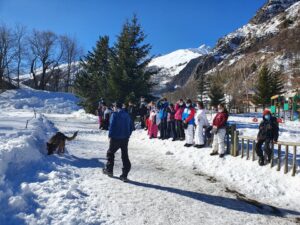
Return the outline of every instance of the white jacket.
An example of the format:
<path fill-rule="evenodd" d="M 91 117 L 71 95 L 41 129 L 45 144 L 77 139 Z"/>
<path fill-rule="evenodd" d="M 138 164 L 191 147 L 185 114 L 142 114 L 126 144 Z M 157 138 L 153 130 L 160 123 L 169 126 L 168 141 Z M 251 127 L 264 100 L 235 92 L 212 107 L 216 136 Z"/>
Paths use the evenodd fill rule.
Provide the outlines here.
<path fill-rule="evenodd" d="M 205 109 L 198 109 L 195 115 L 195 124 L 198 126 L 208 126 L 209 124 L 206 114 Z"/>

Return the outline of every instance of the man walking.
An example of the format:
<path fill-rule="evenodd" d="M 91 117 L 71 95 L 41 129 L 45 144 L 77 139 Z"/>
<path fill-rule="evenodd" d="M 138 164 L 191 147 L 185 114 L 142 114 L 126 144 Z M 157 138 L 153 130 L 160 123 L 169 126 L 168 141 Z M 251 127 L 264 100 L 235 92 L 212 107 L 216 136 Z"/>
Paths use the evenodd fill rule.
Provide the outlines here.
<path fill-rule="evenodd" d="M 127 177 L 129 172 L 131 168 L 131 164 L 128 155 L 128 145 L 129 139 L 133 130 L 132 123 L 129 115 L 122 107 L 122 103 L 115 103 L 114 106 L 114 111 L 111 116 L 110 120 L 109 135 L 110 142 L 108 151 L 107 152 L 107 161 L 106 168 L 103 169 L 103 173 L 111 177 L 113 176 L 114 159 L 116 151 L 121 147 L 121 156 L 123 164 L 122 173 L 119 178 L 124 181 L 127 181 Z"/>

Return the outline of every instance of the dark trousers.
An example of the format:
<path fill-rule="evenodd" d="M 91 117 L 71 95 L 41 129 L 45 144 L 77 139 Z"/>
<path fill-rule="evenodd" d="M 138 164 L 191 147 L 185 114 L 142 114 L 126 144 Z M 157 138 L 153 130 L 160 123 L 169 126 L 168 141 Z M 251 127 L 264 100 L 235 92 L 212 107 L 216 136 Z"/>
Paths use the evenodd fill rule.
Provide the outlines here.
<path fill-rule="evenodd" d="M 166 119 L 162 119 L 160 123 L 159 129 L 160 131 L 160 138 L 168 138 L 167 135 L 167 119 L 165 118 Z"/>
<path fill-rule="evenodd" d="M 267 160 L 270 160 L 271 159 L 272 151 L 272 140 L 268 139 L 264 140 L 259 140 L 256 145 L 256 152 L 259 157 L 263 157 L 264 156 L 262 148 L 263 143 L 265 143 L 264 146 L 264 150 L 267 156 Z"/>
<path fill-rule="evenodd" d="M 140 116 L 141 129 L 142 128 L 143 130 L 146 126 L 145 124 L 146 118 L 146 116 Z"/>
<path fill-rule="evenodd" d="M 177 136 L 177 138 L 184 138 L 185 136 L 183 126 L 183 122 L 180 120 L 175 120 L 175 128 Z"/>
<path fill-rule="evenodd" d="M 175 127 L 175 122 L 174 120 L 172 121 L 168 121 L 167 124 L 167 136 L 168 138 L 172 137 L 174 139 L 178 138 L 177 137 Z"/>
<path fill-rule="evenodd" d="M 128 174 L 131 168 L 131 164 L 128 155 L 128 145 L 129 139 L 115 139 L 111 138 L 109 148 L 107 152 L 107 162 L 106 167 L 107 171 L 112 172 L 113 172 L 114 162 L 115 154 L 120 147 L 121 149 L 121 156 L 123 164 L 122 173 L 123 176 L 127 177 Z"/>

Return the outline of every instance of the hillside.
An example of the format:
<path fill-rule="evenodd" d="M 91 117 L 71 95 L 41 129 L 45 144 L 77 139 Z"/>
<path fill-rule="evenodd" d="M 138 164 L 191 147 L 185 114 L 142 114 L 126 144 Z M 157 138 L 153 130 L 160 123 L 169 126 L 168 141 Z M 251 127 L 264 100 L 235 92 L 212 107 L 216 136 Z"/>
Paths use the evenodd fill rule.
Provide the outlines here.
<path fill-rule="evenodd" d="M 185 69 L 171 80 L 169 84 L 169 91 L 173 91 L 172 87 L 178 85 L 185 86 L 181 91 L 191 88 L 192 83 L 197 80 L 202 76 L 215 76 L 222 73 L 225 80 L 223 81 L 225 86 L 232 81 L 229 79 L 234 79 L 236 88 L 246 83 L 250 87 L 256 79 L 258 69 L 265 64 L 274 70 L 281 72 L 284 79 L 286 79 L 286 88 L 290 88 L 299 85 L 291 82 L 291 76 L 299 76 L 300 66 L 299 62 L 300 50 L 300 2 L 295 0 L 280 0 L 282 1 L 269 0 L 246 25 L 227 35 L 219 40 L 211 53 L 200 57 L 188 63 L 186 67 L 189 72 L 183 73 Z M 196 96 L 196 89 L 192 95 Z M 231 77 L 229 74 L 237 74 Z"/>

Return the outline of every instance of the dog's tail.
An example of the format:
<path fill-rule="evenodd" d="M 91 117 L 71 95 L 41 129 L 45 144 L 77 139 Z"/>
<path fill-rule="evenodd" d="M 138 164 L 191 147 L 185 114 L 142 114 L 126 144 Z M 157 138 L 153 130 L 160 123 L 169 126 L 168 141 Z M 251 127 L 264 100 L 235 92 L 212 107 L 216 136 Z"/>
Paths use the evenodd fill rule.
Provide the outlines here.
<path fill-rule="evenodd" d="M 70 137 L 65 136 L 66 140 L 70 141 L 76 138 L 76 137 L 78 133 L 78 131 L 77 131 L 72 135 L 74 136 Z"/>

